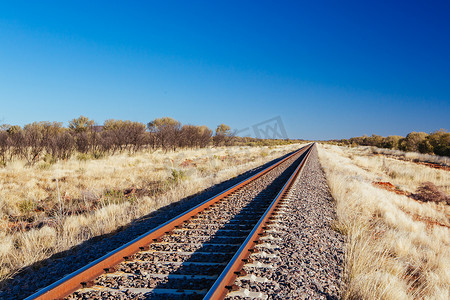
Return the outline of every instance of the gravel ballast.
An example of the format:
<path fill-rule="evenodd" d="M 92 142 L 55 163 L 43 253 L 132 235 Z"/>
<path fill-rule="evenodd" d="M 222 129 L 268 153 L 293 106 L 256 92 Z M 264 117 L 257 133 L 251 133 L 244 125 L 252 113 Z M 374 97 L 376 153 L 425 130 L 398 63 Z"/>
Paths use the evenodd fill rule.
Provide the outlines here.
<path fill-rule="evenodd" d="M 272 265 L 273 269 L 265 268 L 244 267 L 248 273 L 268 279 L 268 282 L 257 282 L 245 279 L 237 279 L 236 284 L 252 292 L 260 292 L 267 295 L 269 299 L 338 299 L 343 285 L 344 243 L 344 236 L 331 229 L 336 218 L 334 201 L 330 193 L 324 173 L 319 163 L 316 146 L 314 148 L 300 176 L 295 182 L 286 201 L 283 212 L 276 216 L 278 220 L 271 229 L 277 232 L 269 234 L 276 240 L 267 239 L 266 244 L 277 246 L 277 249 L 270 249 L 263 245 L 259 247 L 260 252 L 268 254 L 275 254 L 276 257 L 268 258 L 260 253 L 252 255 L 255 264 L 259 262 Z"/>

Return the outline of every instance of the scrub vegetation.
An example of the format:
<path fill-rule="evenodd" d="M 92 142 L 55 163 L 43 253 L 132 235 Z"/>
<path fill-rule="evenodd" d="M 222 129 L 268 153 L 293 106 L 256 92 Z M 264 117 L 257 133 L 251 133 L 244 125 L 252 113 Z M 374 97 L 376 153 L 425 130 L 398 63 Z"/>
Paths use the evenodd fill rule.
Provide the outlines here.
<path fill-rule="evenodd" d="M 342 147 L 330 145 L 319 145 L 319 155 L 322 166 L 326 174 L 332 195 L 336 201 L 338 218 L 334 228 L 347 235 L 345 272 L 346 280 L 346 289 L 343 293 L 345 299 L 448 299 L 450 276 L 448 268 L 450 264 L 450 211 L 449 204 L 450 182 L 450 171 L 439 169 L 380 155 L 375 155 L 368 147 Z"/>
<path fill-rule="evenodd" d="M 411 132 L 405 137 L 395 135 L 393 136 L 383 137 L 378 135 L 355 137 L 349 139 L 335 140 L 331 142 L 341 145 L 358 146 L 356 145 L 365 146 L 371 146 L 395 150 L 399 150 L 407 152 L 417 152 L 425 154 L 433 154 L 450 157 L 450 133 L 443 129 L 428 134 L 424 132 Z"/>

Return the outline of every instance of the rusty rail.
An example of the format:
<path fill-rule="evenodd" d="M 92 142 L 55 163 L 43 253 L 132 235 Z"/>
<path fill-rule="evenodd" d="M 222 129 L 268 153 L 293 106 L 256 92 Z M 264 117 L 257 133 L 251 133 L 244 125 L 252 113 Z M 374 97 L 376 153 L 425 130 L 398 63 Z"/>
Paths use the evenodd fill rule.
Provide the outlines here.
<path fill-rule="evenodd" d="M 217 195 L 203 202 L 187 211 L 131 241 L 90 263 L 84 267 L 70 274 L 41 290 L 26 298 L 26 300 L 30 299 L 60 299 L 89 284 L 93 280 L 106 272 L 109 268 L 118 264 L 125 260 L 125 257 L 128 257 L 136 253 L 168 232 L 183 224 L 186 221 L 215 203 L 223 199 L 227 196 L 251 182 L 267 173 L 290 158 L 306 151 L 312 146 L 308 145 L 303 147 L 281 160 L 275 163 L 254 175 L 240 182 Z"/>
<path fill-rule="evenodd" d="M 244 265 L 248 262 L 249 257 L 254 250 L 254 246 L 259 242 L 259 238 L 264 235 L 265 230 L 270 223 L 273 216 L 277 209 L 277 207 L 286 195 L 295 180 L 301 172 L 303 167 L 305 164 L 313 146 L 311 146 L 302 161 L 298 166 L 275 198 L 242 245 L 236 253 L 203 299 L 210 299 L 214 300 L 219 299 L 224 299 L 228 292 L 236 288 L 232 285 L 241 272 Z"/>

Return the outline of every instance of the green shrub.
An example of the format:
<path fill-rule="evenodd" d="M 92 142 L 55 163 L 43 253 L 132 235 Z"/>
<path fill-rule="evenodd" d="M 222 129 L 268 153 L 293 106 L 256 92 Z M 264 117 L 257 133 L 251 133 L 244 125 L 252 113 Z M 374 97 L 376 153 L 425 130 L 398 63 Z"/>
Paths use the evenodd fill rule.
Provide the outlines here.
<path fill-rule="evenodd" d="M 19 210 L 23 213 L 28 213 L 34 210 L 35 206 L 33 201 L 30 199 L 25 199 L 27 200 L 22 200 L 18 205 Z"/>
<path fill-rule="evenodd" d="M 36 165 L 36 168 L 39 170 L 49 170 L 51 168 L 52 164 L 44 161 L 41 162 Z"/>
<path fill-rule="evenodd" d="M 94 159 L 101 159 L 105 157 L 105 154 L 102 152 L 96 151 L 98 152 L 95 152 L 91 153 L 91 157 Z"/>
<path fill-rule="evenodd" d="M 365 146 L 374 146 L 382 148 L 397 149 L 404 151 L 412 151 L 424 153 L 434 154 L 442 156 L 450 156 L 450 133 L 443 129 L 428 134 L 424 132 L 411 132 L 406 137 L 396 136 L 381 137 L 377 135 L 357 137 L 354 137 L 347 140 L 346 139 L 338 140 L 338 144 L 347 145 L 351 147 L 360 145 Z M 335 141 L 328 141 L 328 143 L 332 143 Z"/>
<path fill-rule="evenodd" d="M 46 153 L 44 156 L 43 161 L 49 164 L 55 164 L 57 161 L 57 159 L 51 154 L 50 153 Z"/>
<path fill-rule="evenodd" d="M 82 161 L 86 161 L 90 159 L 90 155 L 86 153 L 78 153 L 77 158 L 78 160 Z"/>
<path fill-rule="evenodd" d="M 171 176 L 171 180 L 174 182 L 179 182 L 184 180 L 187 179 L 186 173 L 182 170 L 180 170 L 172 169 Z"/>
<path fill-rule="evenodd" d="M 418 144 L 418 151 L 421 153 L 433 153 L 434 148 L 430 143 L 428 140 L 424 140 Z"/>
<path fill-rule="evenodd" d="M 127 194 L 122 190 L 106 190 L 101 198 L 100 203 L 105 206 L 107 205 L 116 204 L 121 204 L 126 202 L 135 203 L 137 200 L 135 193 L 131 193 Z"/>

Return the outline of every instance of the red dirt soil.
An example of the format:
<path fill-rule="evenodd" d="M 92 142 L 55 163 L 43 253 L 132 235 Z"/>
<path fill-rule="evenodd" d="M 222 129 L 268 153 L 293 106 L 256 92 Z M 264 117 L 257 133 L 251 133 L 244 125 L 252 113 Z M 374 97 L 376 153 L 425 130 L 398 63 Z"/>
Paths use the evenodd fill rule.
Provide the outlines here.
<path fill-rule="evenodd" d="M 426 224 L 429 229 L 436 225 L 439 226 L 450 228 L 450 226 L 447 225 L 431 219 L 430 218 L 422 217 L 416 214 L 409 214 L 413 216 L 413 220 L 418 221 L 424 222 Z"/>
<path fill-rule="evenodd" d="M 377 182 L 372 182 L 373 185 L 377 187 L 382 188 L 389 191 L 393 192 L 397 193 L 396 194 L 409 196 L 410 194 L 410 193 L 403 191 L 395 187 L 392 183 L 388 182 L 383 182 L 379 181 Z"/>

